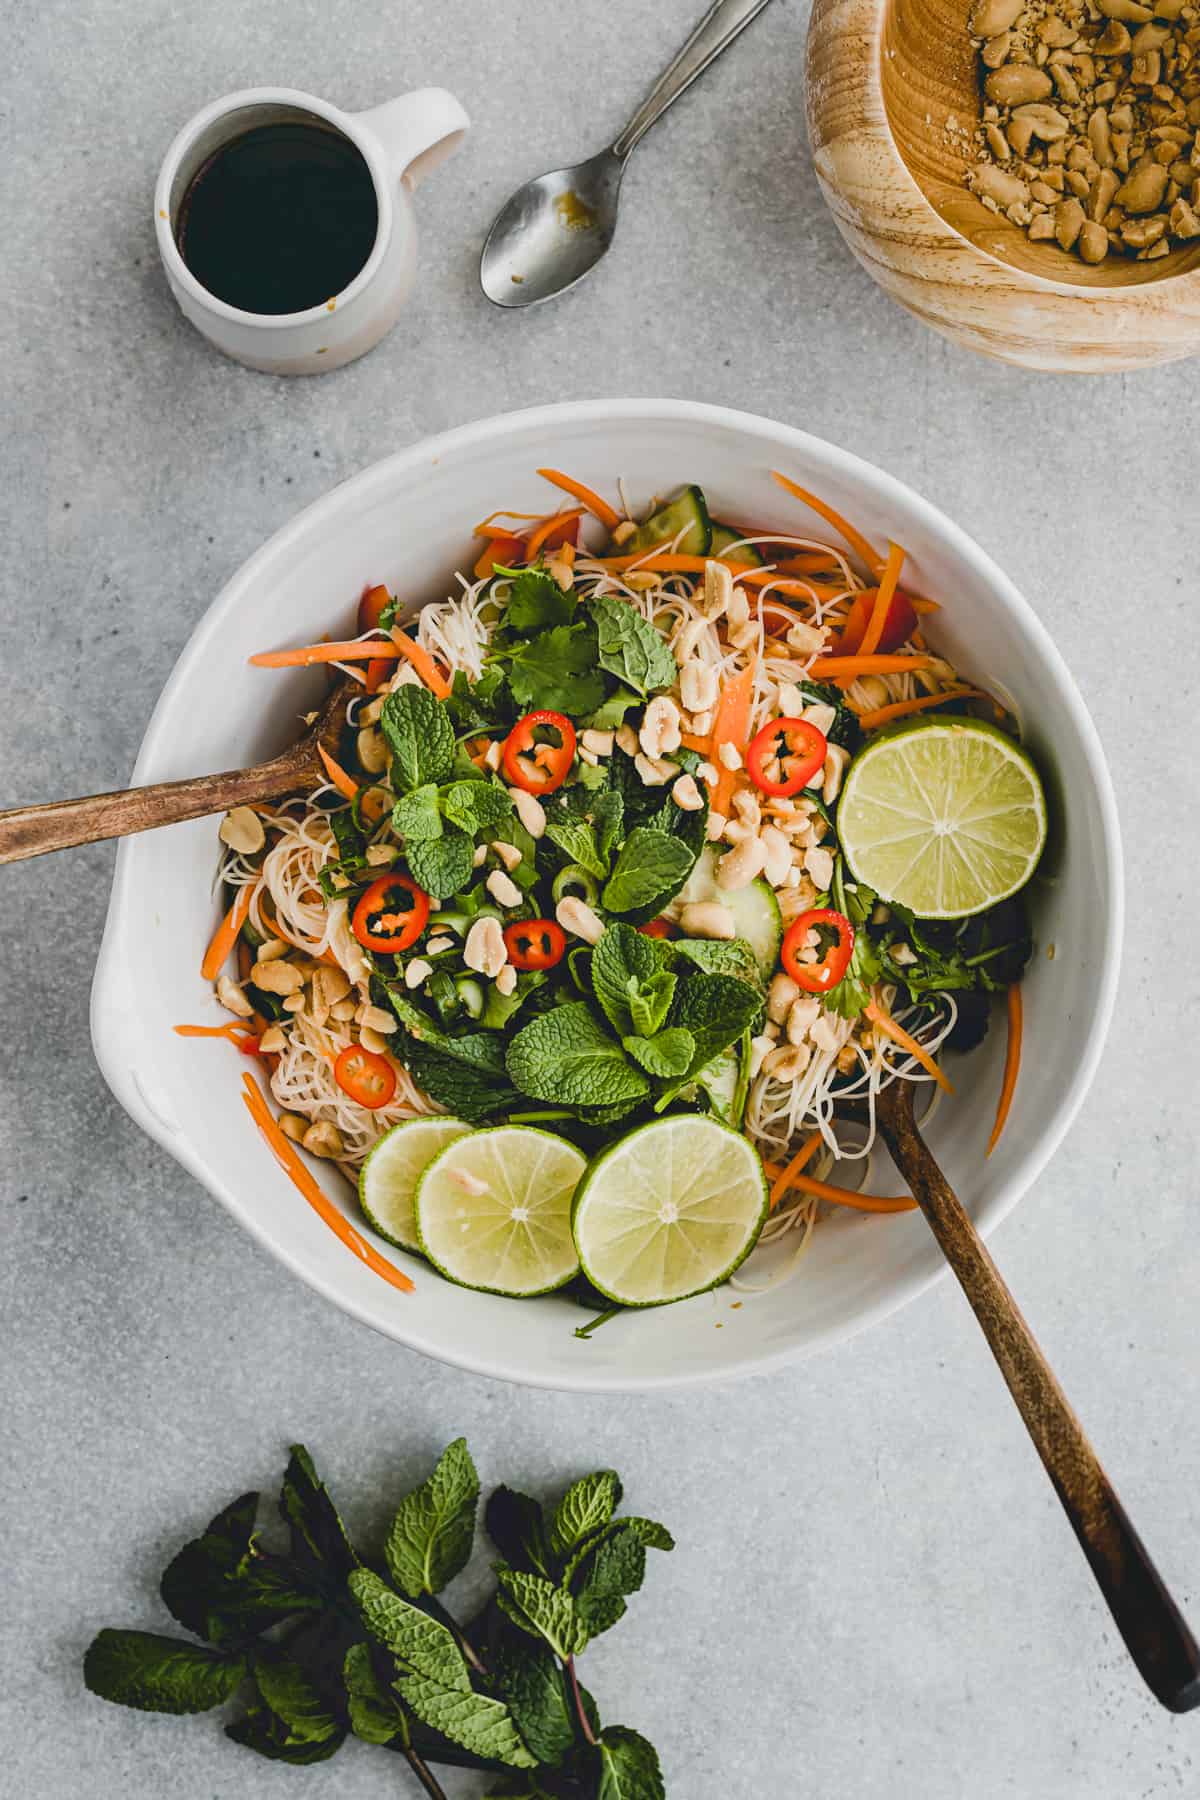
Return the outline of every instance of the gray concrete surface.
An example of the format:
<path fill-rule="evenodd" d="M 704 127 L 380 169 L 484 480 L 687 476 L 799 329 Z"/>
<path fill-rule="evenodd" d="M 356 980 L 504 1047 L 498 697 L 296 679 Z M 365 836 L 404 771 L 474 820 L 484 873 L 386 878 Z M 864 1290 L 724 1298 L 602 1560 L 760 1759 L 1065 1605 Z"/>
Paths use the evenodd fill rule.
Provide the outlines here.
<path fill-rule="evenodd" d="M 886 301 L 845 253 L 814 186 L 801 115 L 804 4 L 781 0 L 645 145 L 629 177 L 619 241 L 603 273 L 566 301 L 520 318 L 492 312 L 474 284 L 478 244 L 498 202 L 520 178 L 603 142 L 698 11 L 699 0 L 575 7 L 546 0 L 210 4 L 48 2 L 7 22 L 2 116 L 0 765 L 7 804 L 120 785 L 175 653 L 220 584 L 275 526 L 339 479 L 422 434 L 497 410 L 562 397 L 655 392 L 737 404 L 800 423 L 898 472 L 971 530 L 1031 595 L 1077 673 L 1113 763 L 1127 837 L 1132 903 L 1118 1025 L 1088 1106 L 1040 1188 L 999 1235 L 995 1249 L 1170 1581 L 1200 1617 L 1195 1083 L 1197 796 L 1196 365 L 1091 380 L 1024 375 L 953 350 Z M 89 1700 L 79 1681 L 81 1649 L 99 1623 L 158 1623 L 155 1577 L 168 1550 L 230 1494 L 274 1481 L 289 1437 L 307 1439 L 364 1531 L 384 1517 L 389 1492 L 457 1431 L 468 1433 L 485 1476 L 547 1489 L 599 1461 L 620 1467 L 637 1508 L 668 1519 L 681 1541 L 623 1627 L 587 1658 L 607 1714 L 641 1727 L 661 1745 L 673 1800 L 773 1795 L 819 1800 L 1144 1800 L 1198 1792 L 1200 1724 L 1162 1714 L 1134 1678 L 964 1305 L 948 1284 L 877 1333 L 802 1369 L 736 1389 L 664 1399 L 577 1399 L 515 1390 L 439 1369 L 371 1336 L 293 1282 L 117 1110 L 91 1061 L 86 1000 L 113 860 L 104 846 L 3 872 L 0 1092 L 4 1602 L 0 1790 L 24 1800 L 381 1795 L 404 1790 L 399 1767 L 360 1745 L 308 1774 L 265 1764 L 223 1741 L 215 1722 L 146 1718 Z M 157 162 L 179 122 L 212 95 L 253 82 L 293 83 L 357 108 L 424 81 L 449 84 L 475 115 L 470 146 L 419 195 L 424 274 L 400 328 L 371 357 L 329 379 L 286 384 L 219 360 L 174 311 L 155 261 L 148 203 Z"/>

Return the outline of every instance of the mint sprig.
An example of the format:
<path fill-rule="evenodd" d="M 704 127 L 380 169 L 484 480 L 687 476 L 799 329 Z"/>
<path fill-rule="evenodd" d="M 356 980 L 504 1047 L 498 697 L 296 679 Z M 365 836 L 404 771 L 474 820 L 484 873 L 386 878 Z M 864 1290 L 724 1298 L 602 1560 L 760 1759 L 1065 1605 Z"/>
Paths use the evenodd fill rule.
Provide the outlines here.
<path fill-rule="evenodd" d="M 508 1487 L 497 1488 L 484 1508 L 488 1532 L 504 1559 L 496 1565 L 497 1590 L 466 1629 L 437 1596 L 467 1566 L 474 1544 L 480 1482 L 464 1439 L 451 1443 L 428 1478 L 401 1498 L 387 1533 L 382 1557 L 361 1558 L 306 1449 L 293 1446 L 278 1502 L 288 1542 L 271 1544 L 259 1530 L 259 1494 L 241 1494 L 173 1557 L 163 1577 L 162 1594 L 177 1621 L 205 1643 L 148 1632 L 105 1629 L 92 1641 L 84 1660 L 85 1683 L 99 1697 L 138 1709 L 176 1714 L 208 1711 L 236 1698 L 241 1710 L 225 1728 L 229 1739 L 273 1761 L 305 1766 L 333 1757 L 349 1735 L 399 1753 L 429 1800 L 446 1800 L 433 1768 L 440 1763 L 487 1771 L 497 1800 L 664 1800 L 658 1756 L 644 1738 L 622 1726 L 603 1726 L 595 1702 L 580 1682 L 575 1661 L 593 1638 L 617 1623 L 645 1576 L 647 1548 L 672 1549 L 671 1535 L 655 1521 L 619 1516 L 621 1479 L 610 1469 L 583 1476 L 549 1507 Z"/>

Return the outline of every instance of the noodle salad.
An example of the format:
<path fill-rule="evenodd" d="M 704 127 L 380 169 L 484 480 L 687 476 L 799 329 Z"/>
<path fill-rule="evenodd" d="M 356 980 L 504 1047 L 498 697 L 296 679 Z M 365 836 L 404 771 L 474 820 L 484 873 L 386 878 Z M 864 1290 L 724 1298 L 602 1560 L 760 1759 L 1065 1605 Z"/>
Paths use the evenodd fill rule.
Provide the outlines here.
<path fill-rule="evenodd" d="M 636 518 L 558 471 L 541 471 L 575 502 L 542 518 L 499 512 L 475 528 L 482 548 L 471 574 L 403 629 L 401 604 L 382 586 L 363 595 L 355 638 L 255 656 L 267 668 L 323 663 L 353 688 L 339 740 L 314 790 L 225 816 L 219 873 L 229 908 L 202 966 L 231 1022 L 179 1030 L 225 1036 L 256 1061 L 280 1113 L 248 1074 L 246 1104 L 298 1185 L 371 1265 L 409 1285 L 322 1193 L 300 1151 L 338 1167 L 355 1186 L 372 1230 L 465 1285 L 521 1297 L 569 1284 L 600 1307 L 663 1304 L 731 1280 L 755 1245 L 788 1236 L 798 1255 L 826 1210 L 905 1211 L 912 1199 L 864 1194 L 879 1088 L 897 1079 L 948 1090 L 942 1057 L 983 1037 L 995 995 L 1005 995 L 1010 1046 L 992 1141 L 1008 1116 L 1020 1058 L 1020 977 L 1033 948 L 1022 896 L 1046 838 L 1043 793 L 1009 714 L 928 646 L 937 604 L 908 588 L 901 548 L 882 554 L 846 520 L 782 475 L 775 478 L 845 542 L 718 521 L 694 485 Z"/>

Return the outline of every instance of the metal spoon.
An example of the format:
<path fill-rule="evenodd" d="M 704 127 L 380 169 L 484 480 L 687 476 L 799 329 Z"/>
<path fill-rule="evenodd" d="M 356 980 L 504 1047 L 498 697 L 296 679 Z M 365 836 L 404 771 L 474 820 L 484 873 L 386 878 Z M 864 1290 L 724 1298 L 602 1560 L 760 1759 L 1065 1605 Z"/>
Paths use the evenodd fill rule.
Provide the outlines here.
<path fill-rule="evenodd" d="M 480 279 L 485 295 L 497 305 L 513 308 L 539 303 L 577 284 L 606 253 L 615 232 L 621 180 L 628 157 L 647 131 L 764 8 L 769 0 L 717 0 L 612 146 L 581 163 L 540 175 L 516 191 L 495 218 L 481 254 Z"/>
<path fill-rule="evenodd" d="M 912 1083 L 898 1079 L 877 1094 L 877 1127 L 897 1168 L 921 1208 L 980 1325 L 1135 1665 L 1161 1705 L 1179 1714 L 1200 1706 L 1200 1649 L 1124 1509 L 1087 1436 L 967 1212 L 948 1183 L 914 1122 Z"/>

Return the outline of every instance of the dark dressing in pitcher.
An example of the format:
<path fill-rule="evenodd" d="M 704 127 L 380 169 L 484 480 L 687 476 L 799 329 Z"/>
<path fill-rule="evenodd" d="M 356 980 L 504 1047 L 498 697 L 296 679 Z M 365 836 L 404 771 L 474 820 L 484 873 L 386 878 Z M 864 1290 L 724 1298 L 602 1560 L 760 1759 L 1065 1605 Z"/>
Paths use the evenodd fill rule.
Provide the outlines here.
<path fill-rule="evenodd" d="M 298 311 L 329 301 L 349 284 L 367 261 L 375 241 L 378 219 L 374 184 L 362 153 L 346 137 L 314 124 L 296 122 L 259 126 L 221 146 L 195 174 L 182 201 L 176 231 L 177 245 L 188 269 L 209 292 L 227 303 L 253 313 L 276 315 Z"/>

